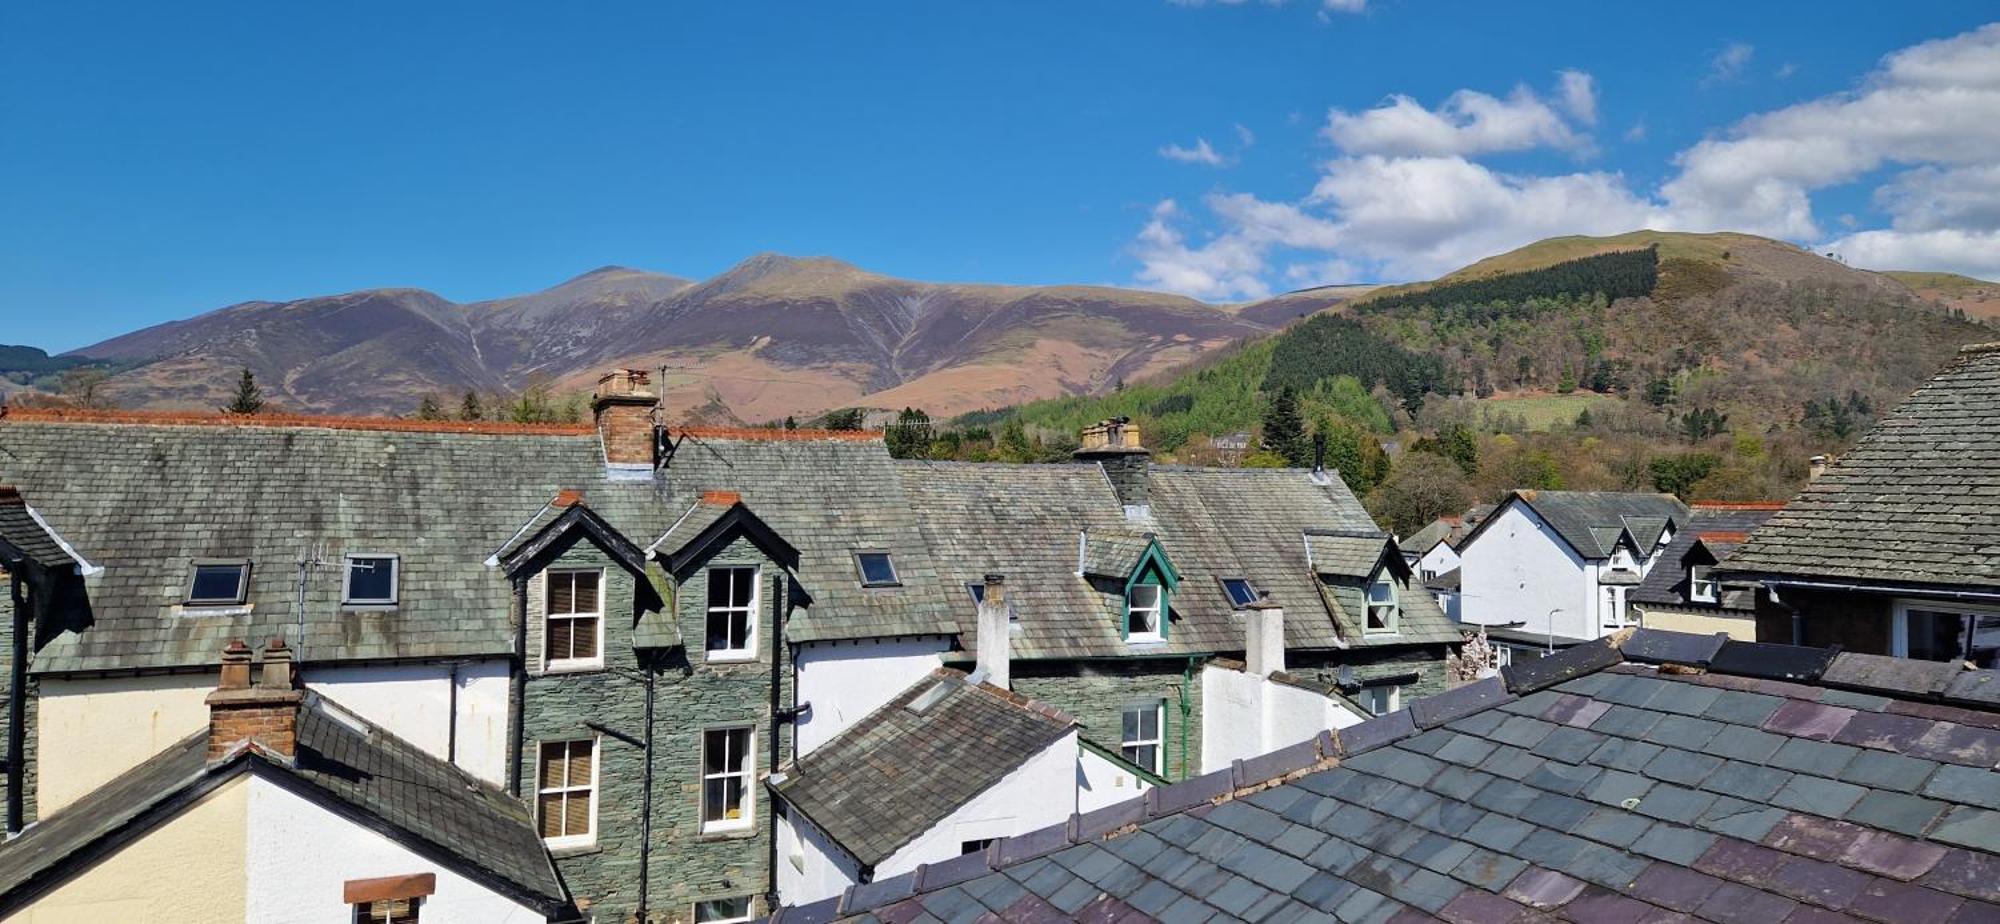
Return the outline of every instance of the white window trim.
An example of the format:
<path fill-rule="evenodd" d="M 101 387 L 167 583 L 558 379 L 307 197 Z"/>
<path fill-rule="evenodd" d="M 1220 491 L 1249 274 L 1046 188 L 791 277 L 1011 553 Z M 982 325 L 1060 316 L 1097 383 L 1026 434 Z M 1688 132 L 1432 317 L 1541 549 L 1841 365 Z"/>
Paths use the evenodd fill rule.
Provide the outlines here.
<path fill-rule="evenodd" d="M 189 608 L 228 607 L 239 607 L 244 605 L 248 599 L 251 563 L 248 559 L 194 559 L 189 566 L 184 605 Z M 198 570 L 203 567 L 233 567 L 239 568 L 238 595 L 232 599 L 216 598 L 195 598 L 193 594 Z"/>
<path fill-rule="evenodd" d="M 893 588 L 903 586 L 899 570 L 890 551 L 885 549 L 859 549 L 852 554 L 861 587 L 872 589 L 881 588 Z M 868 579 L 862 560 L 864 556 L 876 556 L 881 556 L 890 573 L 890 581 L 872 582 Z"/>
<path fill-rule="evenodd" d="M 1689 570 L 1689 597 L 1692 602 L 1717 603 L 1719 598 L 1719 582 L 1708 575 L 1713 575 L 1713 566 L 1705 565 L 1690 565 Z M 1703 591 L 1704 584 L 1707 589 Z"/>
<path fill-rule="evenodd" d="M 598 815 L 601 793 L 600 783 L 602 762 L 601 735 L 588 738 L 541 740 L 537 742 L 536 793 L 536 819 L 538 826 L 541 820 L 541 795 L 551 792 L 572 792 L 579 788 L 572 785 L 552 788 L 542 788 L 540 778 L 541 746 L 551 744 L 571 744 L 581 741 L 589 741 L 591 745 L 591 778 L 589 786 L 589 818 L 587 834 L 542 838 L 547 849 L 556 850 L 590 847 L 596 845 L 598 829 Z"/>
<path fill-rule="evenodd" d="M 542 647 L 544 671 L 552 673 L 603 669 L 605 662 L 604 658 L 606 579 L 605 569 L 585 567 L 555 567 L 544 570 L 542 601 L 543 638 Z M 593 658 L 547 659 L 547 645 L 549 623 L 555 619 L 573 619 L 594 616 L 596 625 L 597 643 L 594 649 L 597 653 Z M 558 574 L 573 574 L 594 572 L 597 576 L 597 608 L 595 613 L 578 613 L 554 614 L 549 611 L 550 582 L 548 578 Z"/>
<path fill-rule="evenodd" d="M 1165 587 L 1155 584 L 1133 584 L 1127 591 L 1127 642 L 1158 642 L 1164 639 L 1162 628 L 1165 616 Z M 1133 593 L 1143 587 L 1150 588 L 1154 591 L 1154 604 L 1150 607 L 1138 607 L 1133 601 Z M 1135 618 L 1137 613 L 1148 612 L 1153 614 L 1153 631 L 1142 631 L 1133 627 L 1140 621 Z"/>
<path fill-rule="evenodd" d="M 1400 590 L 1396 585 L 1395 579 L 1383 572 L 1364 589 L 1364 608 L 1363 629 L 1365 635 L 1393 635 L 1400 634 Z M 1385 584 L 1389 589 L 1390 602 L 1386 605 L 1389 610 L 1389 616 L 1383 628 L 1374 628 L 1369 625 L 1369 618 L 1377 607 L 1384 605 L 1374 602 L 1373 590 L 1376 586 Z"/>
<path fill-rule="evenodd" d="M 690 920 L 704 922 L 704 924 L 741 924 L 756 920 L 754 896 L 746 894 L 737 895 L 715 896 L 690 903 Z M 698 918 L 698 909 L 701 904 L 711 901 L 722 901 L 741 898 L 745 900 L 746 914 L 738 917 L 704 919 Z"/>
<path fill-rule="evenodd" d="M 703 728 L 698 767 L 698 814 L 701 834 L 728 833 L 752 829 L 755 824 L 756 802 L 755 796 L 757 765 L 757 730 L 751 724 Z M 707 821 L 708 808 L 706 801 L 709 780 L 739 775 L 743 778 L 741 811 L 739 819 Z M 743 730 L 745 737 L 742 770 L 734 773 L 726 771 L 719 774 L 710 774 L 707 769 L 707 752 L 710 734 Z"/>
<path fill-rule="evenodd" d="M 1909 658 L 1908 615 L 1911 609 L 1960 614 L 1991 616 L 2000 615 L 2000 606 L 1976 605 L 1945 601 L 1934 601 L 1911 598 L 1898 598 L 1893 601 L 1891 636 L 1891 654 L 1896 657 Z"/>
<path fill-rule="evenodd" d="M 1129 703 L 1121 709 L 1121 730 L 1120 753 L 1125 759 L 1155 774 L 1163 774 L 1166 735 L 1165 704 L 1163 700 Z M 1143 709 L 1151 711 L 1155 719 L 1155 738 L 1143 737 L 1125 740 L 1123 730 L 1123 717 L 1125 713 Z M 1153 746 L 1154 766 L 1146 767 L 1125 753 L 1128 746 Z"/>
<path fill-rule="evenodd" d="M 342 593 L 342 605 L 369 606 L 394 606 L 399 603 L 400 591 L 400 555 L 388 553 L 348 553 L 344 558 Z M 352 591 L 352 582 L 355 561 L 361 559 L 381 559 L 389 561 L 390 575 L 389 597 L 385 598 L 354 598 Z"/>
<path fill-rule="evenodd" d="M 710 662 L 746 662 L 758 659 L 758 645 L 760 633 L 759 616 L 762 606 L 761 598 L 763 589 L 762 570 L 761 565 L 738 565 L 718 564 L 706 568 L 704 594 L 712 585 L 717 571 L 728 570 L 748 570 L 752 573 L 750 598 L 747 604 L 746 634 L 741 647 L 714 649 L 707 647 L 708 619 L 718 612 L 734 612 L 736 607 L 717 608 L 710 606 L 704 597 L 703 645 L 704 659 Z"/>

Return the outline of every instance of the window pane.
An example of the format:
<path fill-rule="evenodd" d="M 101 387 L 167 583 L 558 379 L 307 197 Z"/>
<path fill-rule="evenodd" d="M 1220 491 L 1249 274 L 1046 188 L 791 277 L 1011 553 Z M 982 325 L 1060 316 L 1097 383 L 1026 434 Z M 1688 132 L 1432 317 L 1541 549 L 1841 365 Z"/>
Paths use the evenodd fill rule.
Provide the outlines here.
<path fill-rule="evenodd" d="M 571 634 L 571 652 L 570 657 L 580 659 L 590 659 L 598 657 L 598 640 L 600 620 L 594 617 L 567 620 L 572 627 Z"/>
<path fill-rule="evenodd" d="M 545 659 L 552 661 L 572 658 L 574 621 L 565 618 L 549 620 L 546 625 Z"/>
<path fill-rule="evenodd" d="M 864 584 L 893 584 L 898 581 L 889 553 L 861 553 L 857 556 L 860 566 Z"/>
<path fill-rule="evenodd" d="M 547 574 L 546 612 L 550 614 L 567 614 L 575 611 L 573 584 L 574 574 L 567 572 L 551 572 Z"/>
<path fill-rule="evenodd" d="M 725 922 L 745 920 L 750 916 L 750 901 L 748 897 L 733 897 L 722 899 L 700 902 L 695 905 L 695 921 L 701 924 L 708 922 Z"/>
<path fill-rule="evenodd" d="M 538 815 L 540 819 L 540 833 L 543 838 L 550 838 L 562 836 L 564 815 L 563 808 L 564 795 L 560 793 L 542 793 L 538 800 Z"/>
<path fill-rule="evenodd" d="M 219 601 L 236 602 L 243 598 L 242 585 L 246 566 L 234 564 L 195 566 L 190 599 L 197 601 Z"/>
<path fill-rule="evenodd" d="M 596 572 L 577 572 L 572 575 L 575 591 L 574 613 L 595 613 L 600 611 L 600 574 Z"/>
<path fill-rule="evenodd" d="M 593 748 L 589 742 L 570 742 L 565 785 L 572 787 L 590 786 L 592 780 Z"/>
<path fill-rule="evenodd" d="M 395 598 L 395 559 L 386 557 L 356 557 L 348 559 L 348 599 L 354 601 L 385 601 Z"/>
<path fill-rule="evenodd" d="M 1149 739 L 1159 739 L 1159 728 L 1160 710 L 1156 707 L 1149 707 L 1140 711 L 1140 723 L 1142 737 Z"/>
<path fill-rule="evenodd" d="M 732 606 L 751 607 L 754 592 L 755 568 L 737 568 L 732 570 L 730 577 Z"/>
<path fill-rule="evenodd" d="M 1908 611 L 1908 655 L 1914 659 L 1941 661 L 1962 657 L 1963 648 L 1961 637 L 1964 619 L 1958 614 L 1913 609 Z"/>
<path fill-rule="evenodd" d="M 1140 737 L 1139 732 L 1140 721 L 1138 711 L 1128 708 L 1122 714 L 1122 741 L 1132 741 Z"/>
<path fill-rule="evenodd" d="M 1158 772 L 1158 745 L 1142 745 L 1127 746 L 1122 749 L 1126 759 L 1139 766 L 1150 771 Z"/>
<path fill-rule="evenodd" d="M 1223 583 L 1226 592 L 1232 604 L 1239 607 L 1247 605 L 1256 599 L 1255 591 L 1249 581 L 1242 579 L 1226 579 Z"/>
<path fill-rule="evenodd" d="M 566 836 L 587 835 L 590 830 L 590 805 L 594 794 L 589 792 L 571 793 L 565 804 L 565 821 L 562 832 Z"/>
<path fill-rule="evenodd" d="M 565 781 L 564 770 L 566 766 L 567 744 L 562 742 L 543 744 L 541 748 L 541 762 L 538 777 L 538 787 L 545 789 L 563 786 Z"/>
<path fill-rule="evenodd" d="M 730 635 L 730 648 L 746 648 L 750 632 L 749 627 L 750 613 L 746 610 L 736 610 L 730 614 L 728 630 Z"/>

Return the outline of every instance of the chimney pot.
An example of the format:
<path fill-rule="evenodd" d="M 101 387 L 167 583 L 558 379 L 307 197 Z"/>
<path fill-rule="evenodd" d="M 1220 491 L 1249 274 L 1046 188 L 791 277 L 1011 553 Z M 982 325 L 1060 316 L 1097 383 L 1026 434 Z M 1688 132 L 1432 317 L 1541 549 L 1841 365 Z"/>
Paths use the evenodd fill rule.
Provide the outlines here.
<path fill-rule="evenodd" d="M 239 690 L 248 689 L 251 684 L 251 671 L 252 651 L 244 640 L 239 639 L 228 642 L 221 655 L 221 675 L 217 689 L 226 690 Z"/>
<path fill-rule="evenodd" d="M 1825 455 L 1814 455 L 1809 460 L 1809 471 L 1808 478 L 1809 482 L 1816 480 L 1828 470 L 1830 463 L 1829 457 Z"/>
<path fill-rule="evenodd" d="M 222 653 L 222 679 L 217 689 L 205 699 L 210 712 L 207 758 L 212 761 L 225 756 L 246 740 L 254 742 L 268 751 L 290 759 L 296 752 L 297 713 L 304 694 L 293 687 L 293 653 L 280 639 L 273 639 L 264 651 L 265 665 L 257 686 L 249 684 L 250 648 L 241 640 L 233 640 Z"/>
<path fill-rule="evenodd" d="M 1273 674 L 1285 671 L 1285 645 L 1283 609 L 1264 595 L 1245 606 L 1242 611 L 1245 630 L 1245 658 L 1246 670 L 1255 676 L 1268 678 Z"/>
<path fill-rule="evenodd" d="M 975 640 L 976 648 L 976 671 L 983 675 L 985 682 L 1002 689 L 1010 689 L 1011 633 L 1011 622 L 1003 574 L 984 574 L 981 599 L 978 605 Z"/>
<path fill-rule="evenodd" d="M 595 423 L 603 445 L 606 462 L 614 465 L 651 464 L 656 462 L 654 448 L 654 416 L 660 405 L 660 396 L 652 386 L 650 372 L 638 369 L 622 369 L 609 372 L 601 376 L 591 404 Z"/>

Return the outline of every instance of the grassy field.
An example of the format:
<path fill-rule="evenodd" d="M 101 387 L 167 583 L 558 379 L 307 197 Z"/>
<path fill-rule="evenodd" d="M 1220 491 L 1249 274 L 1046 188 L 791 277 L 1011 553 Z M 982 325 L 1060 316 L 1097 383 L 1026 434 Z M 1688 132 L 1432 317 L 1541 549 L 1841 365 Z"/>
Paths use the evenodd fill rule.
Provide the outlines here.
<path fill-rule="evenodd" d="M 1582 410 L 1615 406 L 1620 399 L 1593 393 L 1575 393 L 1566 395 L 1482 398 L 1476 402 L 1479 406 L 1496 414 L 1503 412 L 1522 416 L 1531 430 L 1545 430 L 1558 423 L 1572 423 Z"/>

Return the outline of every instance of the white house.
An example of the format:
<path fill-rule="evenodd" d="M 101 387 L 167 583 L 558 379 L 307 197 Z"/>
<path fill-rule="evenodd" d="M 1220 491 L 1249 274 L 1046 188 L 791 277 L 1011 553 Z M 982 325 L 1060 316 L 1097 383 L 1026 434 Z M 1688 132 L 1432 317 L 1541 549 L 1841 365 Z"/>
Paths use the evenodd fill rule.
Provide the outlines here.
<path fill-rule="evenodd" d="M 1458 544 L 1461 620 L 1484 626 L 1494 643 L 1526 648 L 1558 648 L 1607 635 L 1632 623 L 1628 599 L 1690 516 L 1686 507 L 1672 496 L 1656 494 L 1516 490 Z"/>
<path fill-rule="evenodd" d="M 1369 717 L 1339 694 L 1285 673 L 1282 608 L 1260 600 L 1249 605 L 1243 612 L 1246 633 L 1245 662 L 1239 663 L 1211 659 L 1202 669 L 1202 707 L 1206 721 L 1202 741 L 1202 768 L 1205 773 L 1229 768 L 1234 760 L 1257 756 L 1310 740 L 1326 730 L 1350 727 Z"/>

